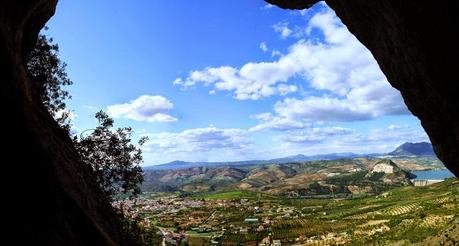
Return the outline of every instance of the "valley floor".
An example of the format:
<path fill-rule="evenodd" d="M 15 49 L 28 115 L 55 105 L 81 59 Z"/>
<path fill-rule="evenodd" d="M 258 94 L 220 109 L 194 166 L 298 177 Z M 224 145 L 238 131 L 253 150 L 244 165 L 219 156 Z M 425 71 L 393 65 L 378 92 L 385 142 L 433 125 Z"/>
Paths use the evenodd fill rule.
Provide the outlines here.
<path fill-rule="evenodd" d="M 375 196 L 347 199 L 291 199 L 267 195 L 260 193 L 236 191 L 221 193 L 208 193 L 184 197 L 177 193 L 148 194 L 135 202 L 127 201 L 124 205 L 133 213 L 141 216 L 144 226 L 160 228 L 160 235 L 166 245 L 343 245 L 459 245 L 459 183 L 458 179 L 447 179 L 446 181 L 422 187 L 408 186 L 394 189 Z"/>

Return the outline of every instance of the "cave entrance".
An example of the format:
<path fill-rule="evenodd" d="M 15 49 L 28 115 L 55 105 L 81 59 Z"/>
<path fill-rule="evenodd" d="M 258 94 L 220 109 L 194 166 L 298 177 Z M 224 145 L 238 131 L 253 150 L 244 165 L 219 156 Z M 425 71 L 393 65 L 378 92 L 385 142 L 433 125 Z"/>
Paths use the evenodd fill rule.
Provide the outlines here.
<path fill-rule="evenodd" d="M 178 7 L 163 2 L 132 7 L 128 3 L 111 6 L 114 10 L 95 15 L 93 9 L 87 9 L 92 24 L 103 18 L 120 23 L 103 22 L 99 25 L 79 27 L 64 8 L 50 27 L 51 32 L 63 39 L 63 54 L 68 50 L 69 65 L 77 66 L 87 81 L 74 86 L 77 122 L 90 129 L 88 119 L 96 108 L 102 108 L 117 121 L 133 126 L 137 132 L 150 138 L 144 150 L 146 179 L 143 188 L 145 192 L 169 192 L 167 199 L 185 204 L 178 208 L 162 207 L 168 213 L 177 214 L 172 218 L 160 213 L 152 215 L 162 228 L 173 228 L 178 233 L 169 240 L 179 240 L 187 230 L 197 234 L 214 233 L 232 225 L 231 233 L 251 235 L 257 243 L 264 239 L 279 240 L 310 233 L 303 221 L 327 219 L 332 222 L 320 222 L 318 226 L 331 226 L 341 233 L 332 223 L 346 218 L 366 220 L 360 227 L 376 226 L 383 233 L 390 228 L 388 223 L 395 215 L 407 220 L 406 214 L 415 213 L 417 220 L 422 221 L 421 206 L 416 202 L 399 205 L 406 198 L 415 195 L 418 188 L 413 187 L 401 196 L 400 186 L 429 185 L 442 179 L 427 177 L 417 181 L 411 172 L 428 175 L 430 169 L 445 169 L 437 158 L 419 121 L 407 108 L 399 91 L 392 87 L 371 53 L 347 28 L 328 5 L 319 3 L 307 10 L 286 12 L 269 5 L 238 2 L 229 3 L 226 10 L 212 4 L 198 9 L 186 5 Z M 249 208 L 240 220 L 218 224 L 202 222 L 203 218 L 225 217 L 238 205 Z M 71 44 L 66 48 L 65 39 L 73 39 L 65 25 L 73 25 L 84 30 L 82 35 L 89 41 Z M 210 209 L 221 206 L 213 199 L 227 204 L 228 211 L 209 213 L 202 209 L 189 210 L 191 216 L 177 215 L 181 209 L 193 205 Z M 271 215 L 262 216 L 257 213 L 270 213 L 269 201 L 279 208 L 275 212 L 286 220 L 285 224 Z M 163 206 L 159 198 L 143 201 L 140 206 Z M 452 189 L 452 180 L 450 184 L 434 185 L 438 191 Z M 297 229 L 296 235 L 281 231 L 289 225 Z M 335 233 L 335 240 L 348 241 L 350 236 Z M 355 206 L 365 212 L 347 215 Z M 393 203 L 388 209 L 380 207 L 384 202 Z M 122 11 L 124 17 L 116 19 L 113 14 Z M 232 240 L 226 233 L 217 240 Z M 383 214 L 379 219 L 371 220 L 378 212 Z M 89 82 L 96 79 L 100 81 L 96 86 Z M 188 226 L 190 217 L 195 226 Z M 179 192 L 181 197 L 175 197 L 173 192 Z M 108 91 L 103 96 L 98 91 Z"/>
<path fill-rule="evenodd" d="M 346 224 L 345 217 L 359 222 L 360 240 L 373 232 L 362 228 L 377 226 L 377 233 L 387 233 L 392 225 L 392 216 L 397 216 L 400 229 L 410 225 L 410 242 L 436 235 L 412 233 L 418 224 L 429 220 L 439 233 L 456 217 L 457 181 L 451 180 L 430 187 L 438 197 L 419 197 L 428 193 L 416 192 L 416 187 L 401 188 L 380 193 L 391 184 L 398 185 L 407 182 L 408 174 L 397 163 L 386 159 L 374 161 L 371 150 L 390 149 L 385 145 L 396 136 L 403 136 L 404 125 L 392 124 L 392 120 L 402 117 L 410 128 L 410 120 L 400 95 L 389 87 L 369 52 L 364 49 L 325 5 L 314 6 L 311 10 L 284 15 L 270 5 L 255 5 L 265 19 L 257 20 L 246 9 L 255 3 L 238 3 L 226 6 L 242 16 L 219 19 L 217 8 L 209 2 L 210 11 L 198 11 L 191 6 L 178 11 L 175 5 L 153 3 L 134 10 L 118 2 L 111 13 L 91 8 L 80 9 L 88 23 L 72 21 L 58 14 L 50 25 L 50 34 L 60 41 L 63 58 L 69 65 L 69 74 L 78 86 L 71 91 L 75 99 L 69 105 L 76 106 L 75 131 L 90 129 L 89 113 L 96 107 L 104 109 L 122 124 L 129 124 L 151 138 L 145 150 L 148 161 L 160 163 L 160 158 L 187 157 L 196 167 L 183 171 L 150 169 L 149 175 L 163 183 L 180 179 L 179 184 L 185 195 L 195 192 L 192 200 L 174 195 L 168 198 L 173 204 L 153 198 L 152 205 L 168 209 L 176 205 L 184 209 L 214 206 L 237 208 L 226 214 L 237 226 L 229 227 L 235 233 L 212 235 L 211 240 L 230 240 L 236 234 L 239 241 L 262 242 L 278 245 L 287 240 L 355 240 L 344 231 L 357 224 Z M 24 146 L 31 152 L 17 157 L 17 162 L 23 164 L 33 160 L 37 165 L 20 165 L 29 185 L 30 199 L 46 198 L 35 221 L 29 218 L 32 227 L 23 231 L 32 239 L 39 238 L 57 245 L 68 239 L 74 242 L 91 242 L 91 237 L 97 237 L 97 242 L 109 244 L 123 240 L 116 232 L 116 220 L 105 203 L 98 196 L 85 168 L 77 165 L 80 161 L 68 138 L 34 100 L 22 65 L 35 32 L 53 12 L 53 2 L 43 0 L 17 6 L 9 4 L 0 13 L 2 21 L 0 51 L 6 91 L 3 95 L 11 121 L 6 122 L 11 131 L 4 134 L 11 144 L 5 151 L 10 153 Z M 455 71 L 448 45 L 439 45 L 432 49 L 431 44 L 447 44 L 458 41 L 448 35 L 432 35 L 452 30 L 448 25 L 432 28 L 432 17 L 454 21 L 454 7 L 443 12 L 425 3 L 388 5 L 381 1 L 372 6 L 365 2 L 342 3 L 327 1 L 355 34 L 373 53 L 394 86 L 400 89 L 408 106 L 421 120 L 442 160 L 456 173 L 456 119 L 455 90 L 445 90 L 444 83 L 452 78 L 446 71 Z M 221 214 L 197 209 L 186 218 L 175 208 L 160 221 L 159 234 L 170 243 L 182 239 L 181 230 L 193 235 L 223 230 Z M 364 156 L 354 159 L 335 159 L 354 154 L 344 153 L 333 154 L 335 149 L 353 151 L 356 146 L 362 146 Z M 289 158 L 311 158 L 311 153 L 323 153 L 315 161 L 291 162 Z M 243 160 L 270 154 L 268 160 L 250 164 Z M 63 41 L 76 33 L 91 40 Z M 426 214 L 426 209 L 442 209 L 437 217 Z M 337 228 L 338 233 L 323 235 L 323 228 Z M 169 166 L 189 166 L 190 162 L 172 161 Z M 356 197 L 371 191 L 380 194 L 370 198 Z M 78 6 L 65 2 L 60 13 Z M 238 190 L 211 190 L 230 184 Z M 187 228 L 189 221 L 210 225 Z M 152 25 L 152 33 L 145 33 L 142 24 Z M 98 83 L 90 86 L 81 81 L 93 81 L 96 73 Z M 189 171 L 196 175 L 191 182 L 185 183 Z M 337 194 L 352 194 L 353 199 L 342 199 Z M 412 147 L 400 146 L 391 156 Z M 170 23 L 170 30 L 162 29 L 159 23 Z M 390 40 L 381 48 L 374 41 Z M 13 201 L 24 201 L 24 197 L 14 194 Z M 166 22 L 145 21 L 152 16 Z M 414 131 L 406 133 L 407 138 L 417 137 Z M 423 10 L 414 17 L 410 9 Z M 368 10 L 367 15 L 359 15 L 358 9 Z M 268 29 L 278 36 L 265 36 Z M 394 18 L 387 18 L 379 12 L 392 14 Z M 43 221 L 51 221 L 48 226 L 38 226 Z M 406 199 L 415 197 L 418 201 L 407 203 Z M 407 43 L 416 48 L 403 50 Z M 153 182 L 152 189 L 164 188 Z M 175 9 L 176 19 L 168 19 Z M 151 16 L 151 9 L 162 10 Z M 177 45 L 185 39 L 187 47 Z M 305 189 L 293 190 L 300 185 L 305 185 Z M 112 13 L 124 13 L 120 19 Z M 389 25 L 395 27 L 389 32 L 385 31 Z M 81 32 L 66 32 L 69 28 Z M 392 60 L 404 69 L 392 65 Z M 173 191 L 176 187 L 164 186 Z M 416 102 L 420 95 L 426 97 Z M 408 40 L 396 40 L 403 36 Z M 196 239 L 208 240 L 207 236 Z"/>

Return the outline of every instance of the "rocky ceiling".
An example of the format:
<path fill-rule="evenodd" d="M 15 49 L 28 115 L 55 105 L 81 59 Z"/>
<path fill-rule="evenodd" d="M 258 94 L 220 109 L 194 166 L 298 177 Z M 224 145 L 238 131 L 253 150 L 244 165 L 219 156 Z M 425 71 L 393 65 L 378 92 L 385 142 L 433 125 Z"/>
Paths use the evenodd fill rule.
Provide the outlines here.
<path fill-rule="evenodd" d="M 4 198 L 8 200 L 3 212 L 14 214 L 13 219 L 4 221 L 7 225 L 4 241 L 11 239 L 18 244 L 71 245 L 127 245 L 119 231 L 119 225 L 109 204 L 98 196 L 98 191 L 90 172 L 80 161 L 67 135 L 63 133 L 31 91 L 24 63 L 40 30 L 55 11 L 57 0 L 2 0 L 0 4 L 0 62 L 1 100 L 4 117 L 2 137 L 3 173 L 16 180 L 5 186 Z M 459 176 L 459 94 L 456 74 L 459 70 L 458 55 L 458 1 L 445 2 L 410 0 L 326 0 L 327 4 L 333 8 L 352 33 L 371 51 L 391 84 L 401 92 L 409 109 L 420 119 L 432 142 L 437 154 L 450 170 Z M 286 8 L 306 8 L 317 2 L 308 0 L 267 0 L 273 4 Z"/>

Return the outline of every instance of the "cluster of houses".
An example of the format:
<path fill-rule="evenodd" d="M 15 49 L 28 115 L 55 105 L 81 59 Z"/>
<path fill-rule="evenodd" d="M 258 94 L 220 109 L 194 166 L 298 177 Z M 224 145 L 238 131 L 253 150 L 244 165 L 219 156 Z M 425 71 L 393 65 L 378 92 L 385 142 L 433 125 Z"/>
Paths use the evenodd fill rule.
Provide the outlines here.
<path fill-rule="evenodd" d="M 276 221 L 298 218 L 304 216 L 306 212 L 313 212 L 321 206 L 309 207 L 305 207 L 305 211 L 294 207 L 278 204 L 268 204 L 246 199 L 218 200 L 210 200 L 186 198 L 174 195 L 170 196 L 154 198 L 146 198 L 134 200 L 118 201 L 114 203 L 114 206 L 121 207 L 124 211 L 128 211 L 133 216 L 139 216 L 143 219 L 142 224 L 147 227 L 154 226 L 158 228 L 166 245 L 178 245 L 182 242 L 188 242 L 194 238 L 202 236 L 206 240 L 207 244 L 216 245 L 221 245 L 225 237 L 230 238 L 234 236 L 244 237 L 244 235 L 257 234 L 267 234 L 272 224 Z M 307 238 L 301 238 L 291 239 L 297 242 L 313 244 L 332 240 L 339 241 L 337 235 L 326 235 L 326 236 Z M 275 239 L 270 235 L 257 242 L 259 246 L 276 246 L 282 244 L 281 240 Z M 229 221 L 228 217 L 236 213 L 242 216 L 234 220 Z"/>

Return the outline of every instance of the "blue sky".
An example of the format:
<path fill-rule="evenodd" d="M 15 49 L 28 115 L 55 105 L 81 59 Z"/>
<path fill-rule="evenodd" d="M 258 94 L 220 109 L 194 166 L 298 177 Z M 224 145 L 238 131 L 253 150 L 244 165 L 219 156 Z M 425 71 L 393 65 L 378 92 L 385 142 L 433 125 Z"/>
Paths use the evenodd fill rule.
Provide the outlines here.
<path fill-rule="evenodd" d="M 266 4 L 261 0 L 244 0 L 224 1 L 206 0 L 192 1 L 187 0 L 121 1 L 60 1 L 56 14 L 49 22 L 47 33 L 59 44 L 61 57 L 68 65 L 69 76 L 75 84 L 68 88 L 73 97 L 67 104 L 74 115 L 74 131 L 79 132 L 95 127 L 94 113 L 102 108 L 114 117 L 118 126 L 132 126 L 137 137 L 144 135 L 150 138 L 144 148 L 145 165 L 162 163 L 178 159 L 190 161 L 225 161 L 272 158 L 298 154 L 313 154 L 350 151 L 359 153 L 386 152 L 406 141 L 416 142 L 429 140 L 418 121 L 407 109 L 399 93 L 390 86 L 371 55 L 347 30 L 325 4 L 318 4 L 308 11 L 286 11 Z"/>

